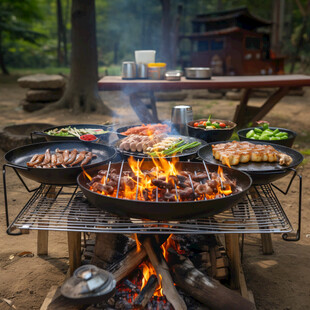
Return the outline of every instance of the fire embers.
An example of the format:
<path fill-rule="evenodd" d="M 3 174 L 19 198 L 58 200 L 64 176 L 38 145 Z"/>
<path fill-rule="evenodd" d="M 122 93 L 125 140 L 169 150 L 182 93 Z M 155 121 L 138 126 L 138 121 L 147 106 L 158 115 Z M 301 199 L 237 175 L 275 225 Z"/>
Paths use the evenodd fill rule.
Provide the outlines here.
<path fill-rule="evenodd" d="M 92 178 L 86 173 L 85 173 L 91 182 L 87 183 L 90 190 L 105 195 L 118 198 L 147 201 L 160 202 L 174 202 L 185 201 L 206 200 L 225 197 L 237 191 L 236 181 L 229 179 L 220 166 L 218 172 L 209 172 L 207 167 L 201 166 L 204 171 L 178 171 L 174 163 L 161 158 L 157 160 L 153 159 L 154 166 L 147 170 L 141 170 L 142 163 L 131 158 L 128 160 L 131 171 L 125 170 L 120 172 L 113 168 L 99 171 L 97 175 Z"/>

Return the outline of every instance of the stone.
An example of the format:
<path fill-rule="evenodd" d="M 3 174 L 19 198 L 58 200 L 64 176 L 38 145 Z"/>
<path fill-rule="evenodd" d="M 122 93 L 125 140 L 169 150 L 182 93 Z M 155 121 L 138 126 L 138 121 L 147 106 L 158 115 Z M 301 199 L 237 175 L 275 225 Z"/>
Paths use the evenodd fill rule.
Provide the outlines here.
<path fill-rule="evenodd" d="M 240 101 L 242 96 L 242 92 L 234 92 L 230 91 L 228 92 L 227 92 L 225 97 L 227 98 L 225 99 L 232 100 Z"/>
<path fill-rule="evenodd" d="M 48 103 L 46 102 L 30 102 L 26 100 L 21 100 L 20 105 L 22 106 L 23 110 L 29 112 L 33 112 L 41 109 L 45 107 Z"/>
<path fill-rule="evenodd" d="M 62 96 L 63 94 L 63 89 L 56 89 L 54 90 L 28 90 L 26 94 L 26 100 L 30 102 L 48 102 L 55 101 L 59 100 Z"/>
<path fill-rule="evenodd" d="M 22 77 L 17 80 L 18 83 L 20 87 L 24 88 L 39 89 L 57 89 L 62 88 L 65 86 L 66 82 L 65 78 L 63 76 L 59 75 L 58 75 L 36 74 L 35 75 L 31 75 Z"/>
<path fill-rule="evenodd" d="M 2 150 L 6 152 L 11 149 L 32 143 L 31 138 L 31 132 L 42 131 L 50 127 L 54 127 L 55 125 L 47 123 L 23 123 L 25 124 L 20 124 L 7 126 L 0 129 L 0 146 Z M 32 135 L 33 137 L 33 142 L 36 143 L 46 141 L 44 137 L 36 135 Z M 1 306 L 0 307 L 2 310 Z"/>

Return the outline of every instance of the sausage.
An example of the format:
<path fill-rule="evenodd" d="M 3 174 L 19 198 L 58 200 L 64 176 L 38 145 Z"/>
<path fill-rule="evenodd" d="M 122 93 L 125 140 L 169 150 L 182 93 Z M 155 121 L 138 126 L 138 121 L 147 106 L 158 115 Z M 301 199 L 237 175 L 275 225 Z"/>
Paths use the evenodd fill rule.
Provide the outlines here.
<path fill-rule="evenodd" d="M 62 156 L 63 154 L 63 161 L 64 165 L 68 160 L 69 158 L 69 154 L 70 154 L 68 150 L 66 150 L 68 149 L 64 150 Z"/>
<path fill-rule="evenodd" d="M 45 153 L 44 162 L 43 160 L 42 166 L 46 165 L 50 162 L 51 158 L 50 149 L 47 149 Z"/>
<path fill-rule="evenodd" d="M 56 153 L 56 166 L 62 165 L 64 161 L 63 159 L 63 155 L 60 153 Z"/>
<path fill-rule="evenodd" d="M 93 156 L 92 152 L 87 152 L 85 157 L 81 164 L 81 167 L 89 163 L 91 160 Z"/>
<path fill-rule="evenodd" d="M 45 155 L 43 154 L 41 154 L 37 156 L 35 160 L 36 161 L 30 162 L 32 161 L 28 162 L 27 161 L 27 166 L 30 167 L 39 166 L 37 165 L 41 164 L 44 159 Z"/>
<path fill-rule="evenodd" d="M 81 151 L 77 156 L 74 162 L 70 164 L 71 167 L 78 164 L 79 163 L 83 161 L 87 152 L 88 151 Z"/>
<path fill-rule="evenodd" d="M 77 150 L 75 149 L 73 149 L 70 154 L 69 157 L 69 159 L 65 162 L 63 163 L 66 165 L 73 163 L 77 155 Z"/>
<path fill-rule="evenodd" d="M 57 157 L 56 154 L 52 154 L 51 157 L 51 166 L 54 168 L 56 168 Z"/>

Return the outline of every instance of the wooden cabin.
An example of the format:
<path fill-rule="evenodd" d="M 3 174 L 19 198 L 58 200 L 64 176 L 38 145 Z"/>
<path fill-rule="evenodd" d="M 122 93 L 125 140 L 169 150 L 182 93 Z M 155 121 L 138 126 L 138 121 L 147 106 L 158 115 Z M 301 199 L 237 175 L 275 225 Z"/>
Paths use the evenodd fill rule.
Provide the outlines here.
<path fill-rule="evenodd" d="M 213 70 L 213 75 L 259 75 L 284 74 L 284 57 L 276 57 L 270 50 L 270 37 L 268 31 L 272 23 L 253 16 L 246 7 L 237 9 L 198 15 L 192 21 L 193 34 L 181 36 L 180 40 L 189 39 L 191 48 L 189 63 L 184 66 L 203 67 L 211 67 Z"/>

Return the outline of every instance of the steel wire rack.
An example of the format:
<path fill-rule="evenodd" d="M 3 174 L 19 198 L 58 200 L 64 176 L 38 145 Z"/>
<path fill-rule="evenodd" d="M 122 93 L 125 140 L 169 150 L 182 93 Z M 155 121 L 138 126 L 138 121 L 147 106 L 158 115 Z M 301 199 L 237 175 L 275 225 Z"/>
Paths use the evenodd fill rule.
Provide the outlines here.
<path fill-rule="evenodd" d="M 270 185 L 263 185 L 254 187 L 258 194 L 254 199 L 249 192 L 245 198 L 234 207 L 212 217 L 187 220 L 183 221 L 158 221 L 137 219 L 117 216 L 92 206 L 87 201 L 80 190 L 76 187 L 53 187 L 45 185 L 41 185 L 34 193 L 21 211 L 8 228 L 8 233 L 16 228 L 23 229 L 89 232 L 100 233 L 117 233 L 182 234 L 192 234 L 237 233 L 286 233 L 291 231 L 292 227 L 273 190 Z M 55 190 L 54 198 L 49 198 L 51 189 Z"/>

